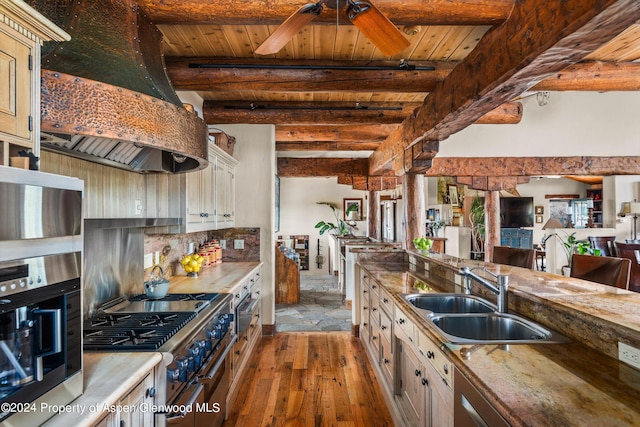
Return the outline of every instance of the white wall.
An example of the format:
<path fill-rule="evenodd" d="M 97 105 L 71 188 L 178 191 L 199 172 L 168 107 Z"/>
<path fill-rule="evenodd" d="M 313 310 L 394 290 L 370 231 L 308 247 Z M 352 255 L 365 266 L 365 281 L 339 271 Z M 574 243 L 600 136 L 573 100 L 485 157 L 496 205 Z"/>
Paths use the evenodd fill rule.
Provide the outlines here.
<path fill-rule="evenodd" d="M 473 125 L 453 135 L 440 143 L 440 149 L 437 157 L 483 157 L 506 156 L 609 156 L 640 155 L 640 122 L 637 118 L 637 113 L 640 109 L 640 95 L 636 92 L 609 92 L 605 93 L 583 92 L 552 92 L 547 105 L 539 107 L 535 96 L 523 99 L 524 112 L 521 122 L 516 125 Z"/>
<path fill-rule="evenodd" d="M 235 180 L 236 202 L 235 225 L 239 227 L 260 227 L 261 258 L 263 262 L 262 305 L 263 324 L 275 324 L 275 273 L 274 269 L 275 255 L 274 221 L 275 217 L 275 177 L 276 173 L 275 140 L 275 127 L 271 125 L 215 125 L 214 127 L 220 129 L 237 139 L 233 155 L 239 162 L 236 168 Z"/>
<path fill-rule="evenodd" d="M 339 216 L 343 219 L 343 212 L 342 207 L 344 198 L 353 198 L 362 199 L 364 215 L 367 215 L 367 203 L 365 199 L 365 192 L 354 190 L 350 187 L 345 185 L 338 185 L 335 178 L 290 178 L 282 177 L 280 198 L 281 206 L 280 231 L 276 234 L 285 237 L 291 235 L 309 235 L 310 242 L 310 260 L 309 271 L 301 274 L 316 275 L 333 274 L 333 271 L 329 272 L 329 255 L 327 251 L 329 244 L 329 236 L 325 233 L 322 237 L 314 226 L 320 221 L 336 223 L 332 210 L 327 206 L 317 204 L 317 202 L 330 202 L 340 207 Z M 319 270 L 315 262 L 317 253 L 317 242 L 320 238 L 321 252 L 325 260 L 324 264 Z M 358 221 L 354 235 L 366 235 L 366 221 Z"/>

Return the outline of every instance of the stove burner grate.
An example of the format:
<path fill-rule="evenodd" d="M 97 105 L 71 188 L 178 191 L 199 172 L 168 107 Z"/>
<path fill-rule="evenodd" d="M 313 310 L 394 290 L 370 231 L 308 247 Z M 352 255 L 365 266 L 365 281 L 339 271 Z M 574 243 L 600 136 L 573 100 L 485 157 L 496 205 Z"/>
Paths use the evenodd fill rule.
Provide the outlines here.
<path fill-rule="evenodd" d="M 180 312 L 176 313 L 157 313 L 101 314 L 88 319 L 84 323 L 84 350 L 137 351 L 145 351 L 158 349 L 192 319 L 197 315 L 193 312 Z"/>

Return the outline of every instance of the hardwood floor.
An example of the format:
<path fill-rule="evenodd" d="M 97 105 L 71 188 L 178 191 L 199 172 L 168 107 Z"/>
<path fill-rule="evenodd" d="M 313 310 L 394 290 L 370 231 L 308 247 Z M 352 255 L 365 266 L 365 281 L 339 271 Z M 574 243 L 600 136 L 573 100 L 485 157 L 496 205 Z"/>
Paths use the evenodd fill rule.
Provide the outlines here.
<path fill-rule="evenodd" d="M 246 427 L 265 426 L 394 426 L 373 372 L 359 340 L 347 332 L 292 332 L 278 333 L 272 337 L 263 337 L 249 364 L 237 401 L 223 427 L 240 426 Z"/>

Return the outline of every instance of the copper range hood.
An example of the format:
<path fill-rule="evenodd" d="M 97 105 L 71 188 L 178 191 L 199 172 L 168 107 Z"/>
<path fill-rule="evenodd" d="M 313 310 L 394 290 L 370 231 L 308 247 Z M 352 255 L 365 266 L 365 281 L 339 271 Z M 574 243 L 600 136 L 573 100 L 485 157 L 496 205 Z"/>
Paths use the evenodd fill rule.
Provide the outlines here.
<path fill-rule="evenodd" d="M 41 149 L 59 151 L 91 161 L 143 173 L 157 172 L 180 173 L 204 168 L 207 164 L 208 131 L 205 122 L 194 113 L 184 108 L 167 77 L 162 50 L 162 35 L 134 0 L 65 0 L 53 2 L 45 0 L 29 0 L 29 4 L 71 35 L 71 41 L 62 43 L 46 42 L 42 49 L 41 128 Z"/>

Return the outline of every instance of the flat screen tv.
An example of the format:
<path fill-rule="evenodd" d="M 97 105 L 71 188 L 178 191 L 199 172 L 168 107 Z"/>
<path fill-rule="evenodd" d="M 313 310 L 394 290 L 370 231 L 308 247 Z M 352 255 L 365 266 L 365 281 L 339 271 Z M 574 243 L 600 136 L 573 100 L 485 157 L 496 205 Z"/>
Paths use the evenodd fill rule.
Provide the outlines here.
<path fill-rule="evenodd" d="M 534 208 L 533 197 L 502 197 L 500 200 L 501 228 L 509 228 L 534 227 Z"/>

